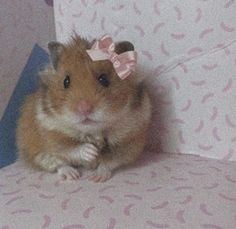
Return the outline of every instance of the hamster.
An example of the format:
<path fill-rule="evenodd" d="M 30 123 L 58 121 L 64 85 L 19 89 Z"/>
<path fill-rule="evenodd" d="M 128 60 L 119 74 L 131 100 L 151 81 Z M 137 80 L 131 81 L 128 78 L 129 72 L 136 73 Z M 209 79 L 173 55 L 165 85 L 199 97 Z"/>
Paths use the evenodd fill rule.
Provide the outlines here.
<path fill-rule="evenodd" d="M 121 80 L 116 73 L 110 60 L 92 61 L 86 51 L 94 44 L 76 35 L 70 42 L 63 44 L 53 41 L 48 44 L 51 59 L 51 63 L 40 73 L 40 83 L 38 89 L 33 93 L 27 96 L 21 108 L 20 115 L 17 123 L 16 138 L 19 156 L 33 167 L 50 172 L 56 172 L 64 179 L 76 179 L 80 178 L 79 166 L 94 169 L 89 179 L 98 182 L 103 182 L 110 178 L 115 169 L 133 162 L 139 157 L 144 148 L 151 115 L 151 104 L 146 88 L 136 74 L 132 72 L 126 79 Z M 130 42 L 115 43 L 115 50 L 118 54 L 135 49 Z"/>

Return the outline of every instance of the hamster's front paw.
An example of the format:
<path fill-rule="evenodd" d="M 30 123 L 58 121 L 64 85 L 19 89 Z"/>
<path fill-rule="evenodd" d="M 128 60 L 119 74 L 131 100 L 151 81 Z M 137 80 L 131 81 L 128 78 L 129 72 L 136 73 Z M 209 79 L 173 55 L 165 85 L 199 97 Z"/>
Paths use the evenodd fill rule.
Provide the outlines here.
<path fill-rule="evenodd" d="M 98 150 L 93 144 L 87 143 L 85 144 L 84 144 L 80 146 L 78 151 L 80 159 L 81 160 L 83 160 L 87 162 L 92 162 L 97 158 L 98 154 Z"/>
<path fill-rule="evenodd" d="M 93 173 L 92 174 L 89 178 L 89 180 L 91 180 L 95 182 L 104 182 L 109 179 L 110 179 L 111 175 L 112 175 L 111 171 L 108 166 L 103 163 L 100 163 L 96 171 Z"/>
<path fill-rule="evenodd" d="M 63 166 L 57 169 L 57 171 L 59 176 L 64 180 L 76 180 L 80 178 L 80 174 L 78 170 L 70 166 Z"/>

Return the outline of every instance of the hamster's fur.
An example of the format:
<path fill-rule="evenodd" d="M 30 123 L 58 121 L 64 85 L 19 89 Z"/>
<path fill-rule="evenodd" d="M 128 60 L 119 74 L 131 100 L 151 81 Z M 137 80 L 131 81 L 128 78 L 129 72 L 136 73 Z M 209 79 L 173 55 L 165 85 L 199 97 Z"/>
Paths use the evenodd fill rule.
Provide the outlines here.
<path fill-rule="evenodd" d="M 76 35 L 67 45 L 51 41 L 48 45 L 52 63 L 40 73 L 41 81 L 38 89 L 26 98 L 21 109 L 21 114 L 18 121 L 16 135 L 19 156 L 32 166 L 50 172 L 56 172 L 66 179 L 77 179 L 80 175 L 78 169 L 79 165 L 94 169 L 91 179 L 97 182 L 109 179 L 113 171 L 119 167 L 129 164 L 135 161 L 144 149 L 151 113 L 151 106 L 149 97 L 145 87 L 134 72 L 124 80 L 120 79 L 113 68 L 112 64 L 109 60 L 97 61 L 92 61 L 85 51 L 91 48 L 92 43 Z M 116 44 L 116 53 L 133 50 L 133 45 L 129 42 L 121 42 Z"/>

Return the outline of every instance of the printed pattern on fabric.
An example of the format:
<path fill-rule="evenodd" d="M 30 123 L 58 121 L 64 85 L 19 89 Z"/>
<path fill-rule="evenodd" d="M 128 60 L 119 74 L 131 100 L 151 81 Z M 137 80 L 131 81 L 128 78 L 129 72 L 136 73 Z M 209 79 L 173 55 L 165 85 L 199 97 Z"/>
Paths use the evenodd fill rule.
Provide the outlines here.
<path fill-rule="evenodd" d="M 86 179 L 87 174 L 83 174 L 81 180 L 75 181 L 60 181 L 57 176 L 41 172 L 31 171 L 19 162 L 2 169 L 0 175 L 0 202 L 1 206 L 0 215 L 0 228 L 17 229 L 33 228 L 56 229 L 96 229 L 100 228 L 119 229 L 151 229 L 156 228 L 179 229 L 189 228 L 198 229 L 235 229 L 236 221 L 236 177 L 235 162 L 225 162 L 188 155 L 162 154 L 150 154 L 146 151 L 146 156 L 131 168 L 119 171 L 107 183 L 94 183 Z"/>
<path fill-rule="evenodd" d="M 200 0 L 172 0 L 168 1 L 164 0 L 135 1 L 117 0 L 110 1 L 102 0 L 92 0 L 70 1 L 56 0 L 54 4 L 57 38 L 61 41 L 67 41 L 74 31 L 83 36 L 90 38 L 99 37 L 107 32 L 116 40 L 131 40 L 138 51 L 138 59 L 139 71 L 144 73 L 151 86 L 151 90 L 155 101 L 153 126 L 150 141 L 153 148 L 161 147 L 163 152 L 197 154 L 214 158 L 232 160 L 236 160 L 236 106 L 234 106 L 236 98 L 236 0 L 216 0 L 212 1 Z"/>

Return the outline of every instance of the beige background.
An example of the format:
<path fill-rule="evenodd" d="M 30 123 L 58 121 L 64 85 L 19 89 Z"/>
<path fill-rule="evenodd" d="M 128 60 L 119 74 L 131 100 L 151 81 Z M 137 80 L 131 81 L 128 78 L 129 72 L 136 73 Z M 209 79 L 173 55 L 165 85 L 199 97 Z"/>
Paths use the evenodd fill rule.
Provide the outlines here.
<path fill-rule="evenodd" d="M 54 23 L 52 1 L 46 0 L 0 0 L 0 72 L 0 117 L 1 117 L 18 79 L 21 72 L 34 45 L 36 43 L 43 47 L 45 47 L 48 41 L 55 38 L 55 28 Z"/>

